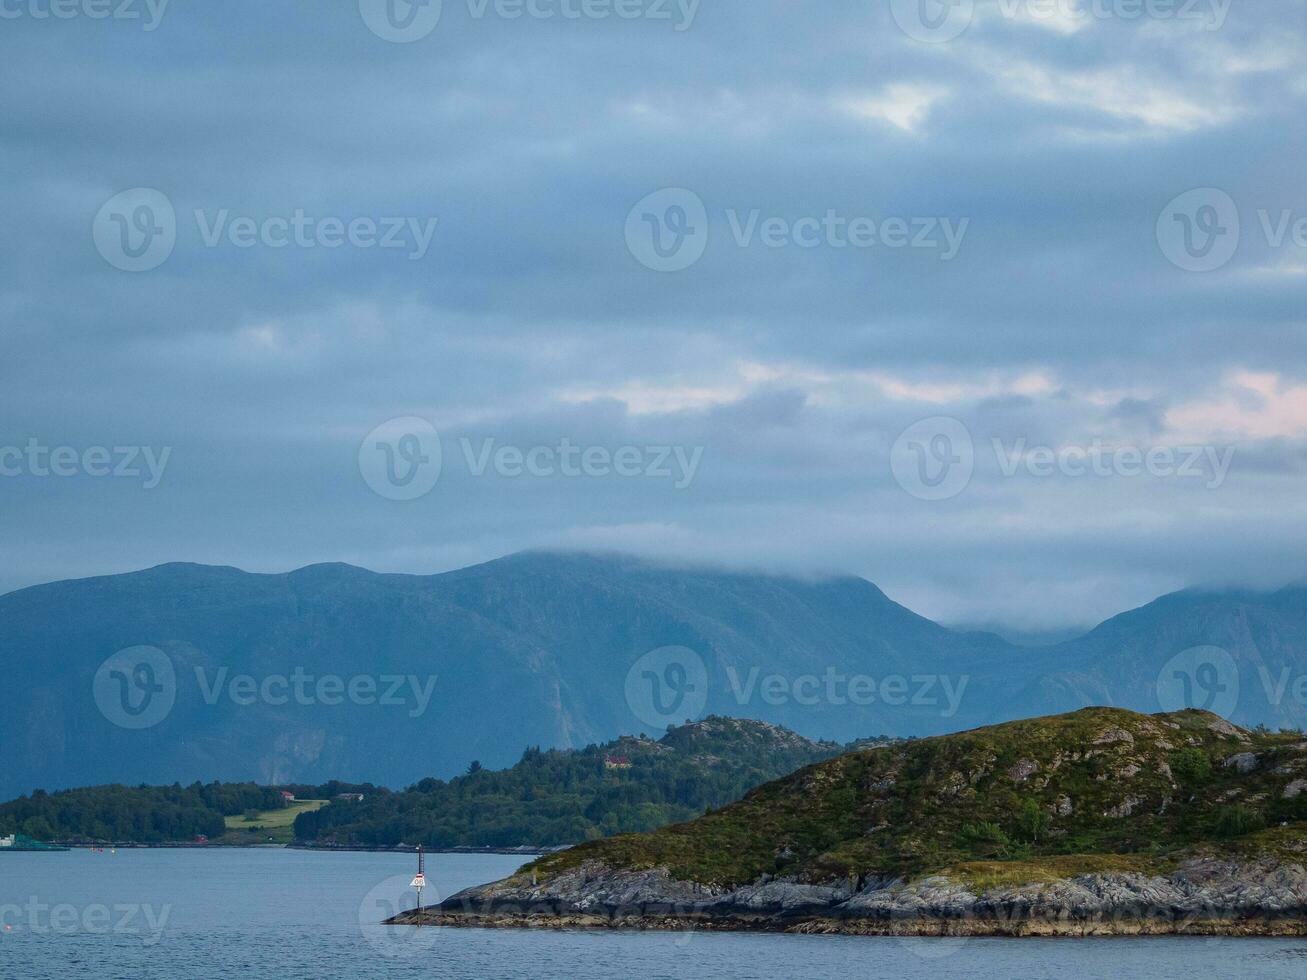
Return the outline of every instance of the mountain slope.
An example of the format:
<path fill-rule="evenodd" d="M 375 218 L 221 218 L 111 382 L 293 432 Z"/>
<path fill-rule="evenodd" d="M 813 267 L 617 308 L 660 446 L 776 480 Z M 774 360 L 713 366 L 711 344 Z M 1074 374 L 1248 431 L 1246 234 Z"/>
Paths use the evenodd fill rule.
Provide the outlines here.
<path fill-rule="evenodd" d="M 523 744 L 576 748 L 633 731 L 654 731 L 709 712 L 754 717 L 841 742 L 881 732 L 920 734 L 987 717 L 984 707 L 1018 671 L 1009 647 L 990 635 L 953 633 L 893 603 L 871 584 L 855 579 L 816 581 L 662 568 L 628 560 L 530 553 L 439 576 L 382 575 L 343 565 L 315 566 L 280 575 L 256 575 L 229 568 L 171 564 L 135 573 L 39 586 L 0 597 L 0 657 L 8 668 L 8 683 L 0 688 L 5 764 L 0 771 L 0 795 L 107 782 L 238 781 L 318 783 L 330 778 L 403 785 L 430 774 L 453 775 L 474 759 L 496 769 L 515 762 Z M 175 675 L 175 703 L 160 721 L 142 729 L 122 728 L 92 695 L 98 671 L 115 652 L 143 645 L 159 648 Z M 940 685 L 912 704 L 923 683 L 858 705 L 795 692 L 789 684 L 830 670 L 838 675 L 976 674 L 953 713 Z M 646 652 L 669 646 L 685 646 L 702 665 L 701 695 L 665 699 L 666 714 L 634 709 L 627 681 Z M 402 683 L 391 704 L 358 704 L 339 689 L 359 675 L 376 686 L 371 700 L 381 702 L 394 677 Z M 128 704 L 151 678 L 111 665 Z M 782 696 L 763 684 L 770 674 L 784 679 Z M 298 675 L 308 678 L 307 697 L 287 684 Z M 328 692 L 315 685 L 339 678 Z"/>
<path fill-rule="evenodd" d="M 512 765 L 524 744 L 573 749 L 641 730 L 656 737 L 670 725 L 710 713 L 759 719 L 842 744 L 873 734 L 921 736 L 1095 703 L 1155 710 L 1191 705 L 1227 710 L 1206 697 L 1207 687 L 1229 688 L 1221 672 L 1189 663 L 1179 678 L 1165 666 L 1186 648 L 1206 644 L 1228 649 L 1220 669 L 1240 681 L 1231 716 L 1242 723 L 1301 724 L 1306 720 L 1307 660 L 1307 589 L 1273 593 L 1180 593 L 1111 620 L 1079 640 L 1044 649 L 1012 646 L 992 634 L 953 631 L 908 611 L 861 578 L 808 580 L 655 565 L 627 558 L 532 552 L 433 577 L 379 574 L 345 565 L 321 565 L 274 576 L 186 564 L 29 588 L 0 597 L 0 655 L 8 682 L 0 687 L 0 796 L 80 785 L 204 780 L 320 783 L 332 778 L 402 786 L 429 775 L 452 776 L 476 759 L 489 769 Z M 175 703 L 149 726 L 135 729 L 114 702 L 160 686 L 155 676 L 105 662 L 120 650 L 156 646 L 175 678 Z M 1265 694 L 1263 671 L 1282 692 L 1274 704 Z M 1193 700 L 1171 703 L 1186 683 Z"/>
<path fill-rule="evenodd" d="M 1046 650 L 1046 657 L 1059 666 L 1034 678 L 1017 697 L 1025 710 L 1042 713 L 1065 711 L 1088 705 L 1111 705 L 1142 711 L 1189 706 L 1211 708 L 1239 724 L 1298 728 L 1307 722 L 1307 587 L 1290 587 L 1271 593 L 1189 590 L 1165 596 L 1141 608 L 1114 617 L 1082 637 Z"/>

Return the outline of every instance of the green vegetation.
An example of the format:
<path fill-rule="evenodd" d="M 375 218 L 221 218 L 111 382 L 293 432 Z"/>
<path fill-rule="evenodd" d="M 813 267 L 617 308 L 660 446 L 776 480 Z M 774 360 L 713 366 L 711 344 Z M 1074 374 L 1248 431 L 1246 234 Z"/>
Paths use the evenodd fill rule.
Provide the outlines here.
<path fill-rule="evenodd" d="M 1307 840 L 1307 744 L 1301 732 L 1247 732 L 1200 710 L 1148 716 L 1117 709 L 1090 708 L 1065 715 L 1015 722 L 941 737 L 851 752 L 757 788 L 742 800 L 691 822 L 588 844 L 536 861 L 529 869 L 542 876 L 595 859 L 617 868 L 665 867 L 676 878 L 734 887 L 776 873 L 816 882 L 884 874 L 910 878 L 933 872 L 994 880 L 1042 880 L 1089 868 L 1161 868 L 1200 848 L 1270 847 L 1267 826 L 1283 832 L 1273 846 L 1292 849 Z"/>
<path fill-rule="evenodd" d="M 17 832 L 43 841 L 164 843 L 194 840 L 201 835 L 216 839 L 226 831 L 226 818 L 248 811 L 279 811 L 285 804 L 278 790 L 253 784 L 215 784 L 160 787 L 110 785 L 48 793 L 40 790 L 0 806 L 0 836 Z"/>
<path fill-rule="evenodd" d="M 1189 747 L 1180 750 L 1171 757 L 1170 765 L 1175 776 L 1184 786 L 1197 787 L 1207 782 L 1211 775 L 1211 761 L 1209 755 L 1200 748 Z"/>
<path fill-rule="evenodd" d="M 326 805 L 326 800 L 297 800 L 267 811 L 249 810 L 239 816 L 229 816 L 225 817 L 226 831 L 216 842 L 223 844 L 286 844 L 292 842 L 294 821 L 300 814 L 315 811 Z"/>
<path fill-rule="evenodd" d="M 657 742 L 642 735 L 574 751 L 528 749 L 515 767 L 493 772 L 474 762 L 464 775 L 447 782 L 430 777 L 400 793 L 372 785 L 332 781 L 319 785 L 200 784 L 164 787 L 110 785 L 50 793 L 40 791 L 0 806 L 0 835 L 18 831 L 36 839 L 75 842 L 189 843 L 202 836 L 216 844 L 290 843 L 293 839 L 329 845 L 389 846 L 422 843 L 432 847 L 572 844 L 617 833 L 651 830 L 737 799 L 752 787 L 841 751 L 835 743 L 815 743 L 777 726 L 756 722 L 714 717 L 673 729 Z M 343 794 L 360 794 L 363 801 L 337 799 Z M 283 790 L 297 798 L 288 805 Z"/>
<path fill-rule="evenodd" d="M 423 843 L 431 847 L 547 845 L 570 844 L 617 834 L 652 830 L 671 822 L 690 819 L 736 799 L 754 786 L 841 751 L 835 743 L 815 743 L 782 728 L 758 722 L 714 717 L 669 730 L 660 740 L 631 737 L 577 751 L 528 749 L 514 768 L 490 772 L 473 763 L 467 775 L 446 782 L 428 778 L 400 793 L 381 791 L 366 795 L 363 802 L 338 802 L 295 819 L 295 839 L 323 844 L 382 846 Z"/>

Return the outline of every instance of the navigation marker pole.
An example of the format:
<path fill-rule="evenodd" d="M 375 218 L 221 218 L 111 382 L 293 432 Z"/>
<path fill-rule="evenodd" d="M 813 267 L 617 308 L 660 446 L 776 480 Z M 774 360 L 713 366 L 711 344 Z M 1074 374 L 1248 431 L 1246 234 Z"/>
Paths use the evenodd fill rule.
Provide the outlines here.
<path fill-rule="evenodd" d="M 423 847 L 420 843 L 417 847 L 418 863 L 418 872 L 409 886 L 417 890 L 417 905 L 418 921 L 415 923 L 420 926 L 420 916 L 423 910 L 422 901 L 422 892 L 425 886 L 424 861 L 424 856 Z"/>

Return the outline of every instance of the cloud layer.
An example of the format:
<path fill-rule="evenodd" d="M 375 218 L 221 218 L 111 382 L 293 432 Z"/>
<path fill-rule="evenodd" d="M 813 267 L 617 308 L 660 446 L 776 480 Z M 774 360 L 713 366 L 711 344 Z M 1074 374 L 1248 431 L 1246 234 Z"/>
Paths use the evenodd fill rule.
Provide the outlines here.
<path fill-rule="evenodd" d="M 94 18 L 89 0 L 61 19 L 40 2 L 10 5 L 0 26 L 4 234 L 0 234 L 1 401 L 0 464 L 2 588 L 181 559 L 271 570 L 331 559 L 398 571 L 438 571 L 530 546 L 580 546 L 808 573 L 858 572 L 929 616 L 1037 629 L 1081 625 L 1172 588 L 1214 580 L 1272 584 L 1302 577 L 1307 456 L 1307 209 L 1303 173 L 1307 5 L 1119 2 L 833 3 L 818 11 L 780 0 L 691 4 L 445 3 L 429 32 L 397 44 L 378 36 L 430 10 L 381 4 L 136 4 L 140 19 Z M 374 492 L 360 470 L 360 446 L 402 473 L 416 444 L 364 445 L 377 426 L 403 416 L 425 418 L 440 435 L 441 470 L 429 493 L 406 502 Z M 168 216 L 111 203 L 133 187 L 158 191 L 172 208 L 172 250 L 148 271 L 124 271 L 128 252 Z M 97 474 L 88 447 L 172 449 L 161 480 Z M 42 475 L 31 442 L 79 454 L 70 476 Z M 917 39 L 932 18 L 971 12 L 957 37 Z M 610 461 L 564 473 L 565 444 Z M 701 459 L 689 483 L 674 474 L 676 450 Z M 632 206 L 660 189 L 677 189 L 646 214 Z M 1195 474 L 1180 473 L 1188 448 L 1206 451 Z M 1130 450 L 1160 454 L 1132 471 Z"/>

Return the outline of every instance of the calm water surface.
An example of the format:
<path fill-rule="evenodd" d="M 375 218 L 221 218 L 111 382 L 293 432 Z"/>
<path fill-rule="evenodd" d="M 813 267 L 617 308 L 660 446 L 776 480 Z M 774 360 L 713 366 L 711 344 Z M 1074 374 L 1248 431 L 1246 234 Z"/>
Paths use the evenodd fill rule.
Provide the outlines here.
<path fill-rule="evenodd" d="M 1307 942 L 1299 940 L 936 940 L 713 934 L 538 932 L 384 928 L 375 923 L 413 900 L 407 886 L 415 867 L 412 856 L 217 849 L 0 855 L 0 978 L 168 978 L 280 980 L 332 977 L 639 978 L 933 978 L 1119 978 L 1297 978 L 1307 977 Z M 503 856 L 432 855 L 427 875 L 442 895 L 512 873 L 520 859 Z"/>

